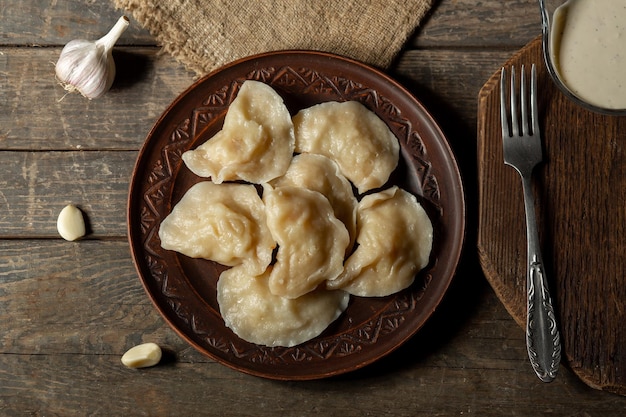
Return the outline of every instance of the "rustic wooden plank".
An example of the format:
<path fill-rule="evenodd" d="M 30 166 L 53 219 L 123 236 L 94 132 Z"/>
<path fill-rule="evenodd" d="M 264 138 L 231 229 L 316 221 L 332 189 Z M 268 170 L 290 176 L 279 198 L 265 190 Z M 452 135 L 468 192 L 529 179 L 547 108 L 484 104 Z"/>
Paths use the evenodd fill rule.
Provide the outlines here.
<path fill-rule="evenodd" d="M 578 107 L 558 92 L 541 61 L 541 39 L 537 37 L 507 64 L 517 66 L 539 61 L 537 68 L 538 80 L 540 123 L 544 149 L 544 162 L 535 172 L 534 182 L 537 199 L 537 217 L 549 285 L 556 312 L 556 320 L 560 328 L 564 360 L 588 385 L 626 395 L 626 332 L 622 322 L 626 301 L 624 239 L 626 219 L 623 194 L 615 192 L 625 188 L 626 165 L 621 144 L 626 140 L 626 119 L 596 114 Z M 499 126 L 498 75 L 494 74 L 481 92 L 479 149 L 480 225 L 478 244 L 486 277 L 499 294 L 504 304 L 520 324 L 526 321 L 526 241 L 523 203 L 519 175 L 502 164 L 502 141 Z M 590 187 L 580 187 L 581 179 L 600 178 Z"/>
<path fill-rule="evenodd" d="M 458 0 L 454 1 L 437 1 L 429 17 L 417 31 L 410 44 L 412 48 L 473 47 L 496 49 L 517 49 L 541 33 L 541 24 L 539 8 L 537 2 L 522 0 L 515 0 L 507 1 L 505 5 L 501 1 L 493 0 L 477 2 L 473 0 Z"/>
<path fill-rule="evenodd" d="M 83 210 L 88 221 L 91 232 L 88 238 L 121 237 L 126 236 L 126 204 L 130 177 L 137 153 L 136 151 L 100 152 L 75 151 L 71 152 L 0 152 L 0 164 L 2 171 L 0 178 L 0 236 L 5 238 L 28 237 L 47 237 L 59 238 L 56 228 L 56 220 L 59 212 L 67 204 L 75 204 Z"/>
<path fill-rule="evenodd" d="M 0 240 L 0 322 L 5 323 L 0 339 L 3 354 L 119 354 L 143 338 L 154 338 L 178 350 L 185 346 L 162 328 L 166 327 L 144 291 L 133 265 L 127 242 L 122 240 L 113 241 L 93 240 L 74 242 L 46 239 Z M 372 369 L 382 370 L 413 363 L 435 351 L 446 351 L 445 360 L 433 362 L 434 366 L 462 367 L 469 357 L 460 354 L 456 344 L 442 343 L 456 334 L 454 325 L 442 326 L 455 317 L 463 324 L 472 323 L 473 328 L 467 335 L 476 347 L 469 359 L 487 368 L 511 368 L 510 362 L 525 358 L 523 343 L 523 332 L 516 326 L 511 326 L 511 319 L 483 282 L 468 289 L 469 283 L 456 283 L 447 298 L 433 318 L 409 344 L 400 348 L 395 356 Z M 502 356 L 494 355 L 487 347 L 495 339 L 505 340 L 512 345 Z M 478 301 L 496 312 L 472 311 Z M 468 318 L 459 320 L 459 307 L 466 311 Z"/>
<path fill-rule="evenodd" d="M 31 149 L 35 150 L 62 149 L 138 149 L 153 124 L 175 97 L 193 82 L 193 76 L 168 56 L 160 55 L 157 48 L 132 48 L 122 49 L 115 55 L 118 71 L 112 90 L 102 98 L 90 101 L 76 93 L 68 95 L 56 81 L 52 62 L 56 62 L 60 48 L 1 48 L 0 56 L 0 148 L 5 149 Z"/>
<path fill-rule="evenodd" d="M 433 114 L 441 125 L 452 132 L 457 132 L 464 129 L 462 140 L 468 142 L 476 135 L 476 121 L 477 95 L 485 81 L 507 60 L 511 53 L 506 51 L 457 50 L 407 50 L 389 72 L 394 77 L 413 93 Z"/>
<path fill-rule="evenodd" d="M 0 411 L 4 415 L 84 415 L 86 411 L 96 415 L 145 415 L 196 415 L 209 407 L 212 412 L 245 415 L 254 409 L 254 415 L 305 415 L 313 412 L 331 415 L 381 415 L 393 410 L 393 415 L 442 416 L 477 413 L 485 416 L 550 414 L 556 416 L 570 416 L 583 411 L 593 415 L 618 416 L 626 405 L 626 398 L 597 392 L 585 386 L 565 368 L 553 384 L 545 385 L 537 380 L 527 362 L 522 331 L 514 323 L 495 296 L 478 277 L 456 282 L 438 311 L 421 331 L 404 346 L 379 362 L 358 372 L 327 380 L 296 383 L 269 381 L 235 372 L 198 354 L 164 324 L 143 292 L 128 256 L 126 242 L 85 241 L 74 244 L 50 240 L 0 241 L 0 252 L 5 255 L 0 265 L 0 319 L 5 324 L 0 339 Z M 166 360 L 157 367 L 139 371 L 124 369 L 119 360 L 125 349 L 143 341 L 155 341 L 166 349 Z"/>
<path fill-rule="evenodd" d="M 0 240 L 0 319 L 3 324 L 3 331 L 0 335 L 1 354 L 37 355 L 60 354 L 106 354 L 117 353 L 139 342 L 141 338 L 168 337 L 163 332 L 163 322 L 147 297 L 134 270 L 127 242 L 123 241 L 92 241 L 70 242 L 47 240 Z"/>
<path fill-rule="evenodd" d="M 89 101 L 78 95 L 67 95 L 56 82 L 50 62 L 56 60 L 59 50 L 55 48 L 0 48 L 0 73 L 4 76 L 2 93 L 5 99 L 0 100 L 0 148 L 20 150 L 139 149 L 154 122 L 177 96 L 194 82 L 194 76 L 168 57 L 159 55 L 156 48 L 123 48 L 117 61 L 120 68 L 116 83 L 111 91 L 100 99 Z M 441 123 L 451 121 L 450 126 L 457 129 L 459 117 L 465 121 L 465 135 L 475 135 L 476 98 L 481 85 L 506 59 L 510 53 L 474 50 L 412 50 L 406 52 L 389 72 L 404 84 L 432 110 L 442 116 L 438 118 Z"/>
<path fill-rule="evenodd" d="M 561 416 L 593 416 L 622 417 L 624 399 L 603 396 L 602 401 L 594 400 L 588 391 L 581 391 L 575 386 L 564 387 L 572 391 L 553 397 L 556 385 L 536 388 L 532 394 L 532 401 L 520 394 L 520 390 L 528 391 L 525 384 L 533 382 L 519 376 L 504 389 L 498 382 L 511 378 L 509 371 L 488 370 L 481 374 L 466 368 L 444 369 L 425 365 L 387 375 L 376 375 L 357 380 L 348 378 L 294 384 L 273 382 L 238 374 L 217 364 L 175 364 L 137 371 L 122 369 L 116 356 L 87 357 L 2 355 L 0 359 L 0 379 L 5 395 L 0 394 L 0 410 L 9 415 L 48 415 L 79 416 L 89 410 L 91 415 L 146 415 L 157 416 L 212 415 L 296 416 L 309 415 L 348 416 L 371 415 L 422 416 L 478 415 L 487 417 L 540 415 Z M 16 372 L 29 378 L 12 378 L 8 371 Z M 577 405 L 587 399 L 586 405 Z M 460 392 L 468 394 L 459 397 Z"/>
<path fill-rule="evenodd" d="M 115 9 L 111 1 L 91 1 L 87 2 L 79 0 L 56 1 L 38 0 L 8 0 L 0 8 L 0 19 L 3 23 L 0 33 L 0 45 L 33 45 L 38 46 L 63 45 L 73 39 L 83 39 L 94 40 L 102 37 L 125 11 Z M 120 39 L 119 44 L 148 45 L 156 44 L 152 36 L 135 21 L 131 19 L 131 24 Z"/>
<path fill-rule="evenodd" d="M 410 42 L 410 47 L 520 47 L 540 32 L 539 10 L 536 3 L 521 0 L 509 1 L 504 8 L 501 2 L 496 0 L 477 2 L 473 0 L 438 1 L 418 32 L 419 36 L 414 37 Z M 115 9 L 112 1 L 88 2 L 77 0 L 69 0 L 61 2 L 52 2 L 41 0 L 24 0 L 16 7 L 0 7 L 0 18 L 3 23 L 3 29 L 0 35 L 0 45 L 25 45 L 56 46 L 63 45 L 73 39 L 96 39 L 103 35 L 125 11 Z M 126 13 L 131 19 L 131 25 L 119 41 L 119 45 L 155 45 L 155 39 L 134 20 L 130 14 Z"/>
<path fill-rule="evenodd" d="M 582 384 L 566 370 L 549 386 L 540 383 L 533 375 L 527 362 L 522 331 L 515 325 L 493 293 L 481 282 L 456 282 L 438 312 L 412 340 L 388 357 L 366 369 L 330 380 L 299 383 L 280 383 L 247 376 L 215 363 L 192 349 L 164 324 L 143 292 L 128 256 L 126 242 L 85 241 L 72 244 L 50 240 L 0 240 L 0 253 L 4 254 L 0 269 L 0 320 L 5 323 L 0 340 L 0 410 L 5 415 L 83 415 L 87 409 L 90 414 L 123 415 L 132 410 L 135 415 L 190 415 L 209 406 L 216 413 L 245 414 L 252 409 L 255 415 L 300 415 L 314 412 L 332 415 L 379 415 L 391 410 L 397 415 L 441 416 L 476 413 L 487 416 L 530 414 L 537 415 L 548 410 L 555 416 L 569 416 L 577 410 L 617 417 L 626 403 L 625 398 L 595 392 Z M 126 370 L 118 360 L 126 349 L 143 341 L 156 341 L 167 351 L 166 362 L 154 368 L 140 371 Z M 542 394 L 529 402 L 525 394 L 530 390 Z M 573 398 L 579 404 L 586 400 L 585 407 L 572 405 Z M 207 394 L 207 386 L 220 389 Z"/>

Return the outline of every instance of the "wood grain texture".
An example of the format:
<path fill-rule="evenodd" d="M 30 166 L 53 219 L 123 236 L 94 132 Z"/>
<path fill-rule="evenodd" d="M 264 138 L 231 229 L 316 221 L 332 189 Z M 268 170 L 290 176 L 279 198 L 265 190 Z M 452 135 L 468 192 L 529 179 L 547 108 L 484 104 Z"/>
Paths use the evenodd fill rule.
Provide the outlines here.
<path fill-rule="evenodd" d="M 106 150 L 110 149 L 117 150 L 139 149 L 146 135 L 156 120 L 176 96 L 192 83 L 193 76 L 153 48 L 134 48 L 116 49 L 114 56 L 117 62 L 116 78 L 113 87 L 104 97 L 91 101 L 78 94 L 67 94 L 55 79 L 53 62 L 57 61 L 61 48 L 50 48 L 0 48 L 0 79 L 2 86 L 0 105 L 0 147 L 4 149 L 27 150 L 86 150 L 91 149 Z M 128 112 L 133 109 L 132 117 Z"/>
<path fill-rule="evenodd" d="M 524 43 L 540 30 L 540 17 L 537 3 L 520 0 L 509 1 L 506 8 L 498 1 L 484 1 L 477 4 L 475 0 L 435 0 L 429 16 L 417 31 L 418 35 L 411 40 L 411 47 L 453 47 L 473 45 L 481 47 L 512 48 Z M 19 2 L 19 7 L 11 7 L 12 0 L 7 0 L 7 7 L 0 7 L 0 18 L 3 23 L 3 30 L 0 34 L 0 45 L 61 46 L 73 39 L 97 39 L 107 32 L 123 12 L 112 7 L 111 2 L 72 0 L 60 2 L 52 2 L 41 0 L 27 0 Z M 154 38 L 129 15 L 132 23 L 117 43 L 121 46 L 142 46 L 155 44 Z M 516 24 L 511 24 L 512 19 L 517 19 Z"/>
<path fill-rule="evenodd" d="M 41 47 L 39 46 L 62 45 L 73 39 L 96 40 L 106 33 L 124 12 L 120 10 L 115 10 L 109 2 L 103 1 L 86 1 L 78 0 L 56 1 L 36 0 L 16 1 L 6 0 L 0 7 L 0 19 L 3 23 L 3 29 L 0 33 L 0 45 L 10 45 L 19 46 L 23 45 Z M 133 24 L 127 29 L 119 40 L 119 44 L 146 45 L 154 45 L 154 39 L 137 24 Z"/>
<path fill-rule="evenodd" d="M 506 390 L 496 383 L 517 371 L 509 369 L 485 370 L 480 377 L 464 368 L 417 366 L 413 370 L 395 369 L 392 376 L 360 375 L 360 379 L 317 381 L 295 384 L 246 379 L 217 364 L 178 362 L 142 371 L 137 371 L 120 368 L 117 356 L 4 356 L 0 360 L 0 381 L 8 394 L 0 405 L 0 409 L 16 411 L 10 415 L 83 416 L 87 408 L 94 415 L 179 416 L 183 415 L 290 416 L 315 415 L 344 416 L 383 415 L 429 417 L 476 414 L 483 416 L 536 416 L 550 409 L 550 415 L 620 417 L 622 413 L 620 399 L 610 398 L 603 402 L 596 401 L 572 380 L 566 395 L 548 398 L 555 391 L 549 387 L 531 392 L 538 400 L 527 404 L 519 392 L 528 391 L 527 384 L 533 382 L 523 377 L 510 377 Z M 11 378 L 5 371 L 20 371 L 21 379 Z M 412 384 L 415 388 L 408 392 L 397 387 Z M 436 382 L 438 390 L 434 391 L 430 385 Z M 111 380 L 117 381 L 113 387 L 106 383 Z M 460 391 L 468 394 L 459 397 Z"/>
<path fill-rule="evenodd" d="M 130 175 L 138 152 L 132 151 L 108 152 L 83 151 L 27 152 L 4 151 L 0 153 L 0 164 L 2 171 L 0 178 L 0 237 L 9 238 L 30 238 L 57 237 L 56 220 L 61 209 L 67 204 L 75 204 L 85 213 L 90 231 L 88 238 L 119 237 L 126 237 L 126 204 Z"/>
<path fill-rule="evenodd" d="M 153 312 L 152 304 L 143 295 L 143 289 L 135 276 L 126 241 L 98 241 L 68 242 L 60 240 L 0 240 L 0 250 L 3 254 L 0 269 L 2 288 L 0 295 L 0 321 L 12 324 L 5 328 L 0 336 L 0 342 L 4 354 L 37 355 L 86 354 L 119 352 L 139 341 L 138 332 L 148 337 L 159 334 L 162 323 Z"/>
<path fill-rule="evenodd" d="M 293 416 L 321 413 L 329 415 L 381 415 L 390 410 L 397 416 L 445 416 L 477 412 L 483 415 L 536 415 L 549 408 L 556 415 L 575 415 L 590 408 L 607 416 L 618 416 L 622 397 L 600 397 L 565 370 L 557 383 L 545 386 L 536 380 L 524 358 L 525 350 L 523 336 L 501 304 L 484 285 L 470 280 L 456 282 L 435 316 L 415 338 L 379 363 L 358 372 L 329 380 L 294 383 L 269 381 L 235 372 L 200 355 L 174 334 L 148 302 L 129 262 L 126 242 L 89 241 L 76 243 L 48 240 L 0 241 L 0 250 L 5 256 L 0 267 L 0 320 L 10 325 L 0 337 L 0 412 L 4 415 L 60 415 L 64 416 L 93 415 L 150 415 L 167 416 L 217 414 L 267 416 L 279 414 Z M 166 360 L 158 367 L 142 370 L 129 370 L 121 365 L 120 358 L 125 350 L 144 341 L 156 341 L 166 351 Z M 528 404 L 524 392 L 546 393 Z M 459 308 L 467 315 L 459 317 Z"/>
<path fill-rule="evenodd" d="M 464 257 L 449 292 L 429 322 L 405 345 L 381 361 L 358 372 L 335 379 L 297 383 L 268 381 L 237 373 L 201 355 L 173 332 L 149 301 L 134 270 L 126 237 L 125 213 L 128 181 L 136 155 L 152 125 L 173 99 L 194 81 L 194 75 L 159 50 L 153 38 L 133 22 L 115 50 L 118 75 L 112 91 L 101 99 L 90 101 L 74 95 L 66 96 L 54 79 L 52 63 L 69 39 L 99 37 L 120 14 L 108 2 L 82 1 L 6 0 L 0 7 L 0 186 L 0 416 L 108 416 L 115 415 L 166 416 L 208 415 L 449 416 L 453 415 L 508 416 L 622 417 L 626 398 L 590 388 L 566 365 L 552 384 L 543 384 L 534 376 L 526 355 L 523 332 L 484 279 L 475 247 L 478 232 L 477 129 L 477 97 L 482 86 L 514 52 L 540 33 L 536 1 L 513 0 L 503 7 L 500 0 L 439 0 L 428 18 L 389 71 L 426 105 L 447 135 L 463 172 L 468 208 L 468 232 Z M 57 237 L 55 225 L 57 213 L 68 201 L 80 205 L 87 214 L 93 233 L 80 242 L 66 242 Z M 137 371 L 124 368 L 119 360 L 126 349 L 145 341 L 157 342 L 166 350 L 166 359 L 158 367 Z M 603 149 L 615 156 L 620 150 L 619 140 Z M 487 153 L 483 158 L 500 158 L 496 153 Z M 608 317 L 602 310 L 594 320 Z M 589 190 L 596 199 L 600 190 Z"/>
<path fill-rule="evenodd" d="M 470 48 L 474 47 L 498 49 L 516 49 L 530 40 L 541 31 L 541 23 L 539 7 L 537 2 L 521 0 L 507 1 L 504 7 L 502 2 L 492 1 L 455 0 L 451 1 L 440 0 L 436 2 L 430 18 L 417 31 L 417 36 L 413 39 L 412 46 L 420 48 Z"/>
<path fill-rule="evenodd" d="M 9 150 L 138 150 L 157 119 L 177 96 L 194 82 L 194 76 L 153 48 L 121 48 L 116 53 L 119 69 L 112 90 L 100 99 L 90 101 L 77 94 L 68 95 L 55 80 L 52 62 L 58 58 L 60 48 L 33 49 L 25 48 L 0 48 L 0 77 L 4 76 L 0 117 L 0 149 Z M 476 93 L 492 72 L 511 54 L 507 51 L 468 50 L 460 51 L 418 49 L 405 52 L 390 72 L 433 111 L 442 115 L 436 119 L 443 124 L 454 118 L 463 120 L 466 135 L 474 135 Z M 133 108 L 132 117 L 127 113 Z"/>
<path fill-rule="evenodd" d="M 573 370 L 590 385 L 626 395 L 626 330 L 622 324 L 626 308 L 625 251 L 626 214 L 622 190 L 625 186 L 626 162 L 624 147 L 626 139 L 626 117 L 603 116 L 578 108 L 555 89 L 542 63 L 540 39 L 536 39 L 508 62 L 507 66 L 538 62 L 541 126 L 545 150 L 544 163 L 536 172 L 537 210 L 544 257 L 563 341 L 563 354 Z M 502 143 L 499 125 L 499 91 L 496 73 L 481 92 L 479 106 L 480 227 L 478 245 L 486 276 L 518 322 L 525 322 L 526 239 L 521 184 L 516 172 L 502 163 Z"/>

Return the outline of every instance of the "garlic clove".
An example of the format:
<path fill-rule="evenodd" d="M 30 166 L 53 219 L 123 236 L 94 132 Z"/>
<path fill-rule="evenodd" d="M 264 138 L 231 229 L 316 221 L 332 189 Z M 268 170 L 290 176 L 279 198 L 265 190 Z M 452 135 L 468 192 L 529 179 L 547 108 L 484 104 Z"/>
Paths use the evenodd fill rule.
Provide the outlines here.
<path fill-rule="evenodd" d="M 91 41 L 79 39 L 71 41 L 65 45 L 55 66 L 56 77 L 68 92 L 79 92 L 84 96 L 90 99 L 101 97 L 109 90 L 115 77 L 115 65 L 112 55 L 113 47 L 121 35 L 129 25 L 129 19 L 125 16 L 121 16 L 111 30 L 104 36 L 96 41 Z"/>
<path fill-rule="evenodd" d="M 71 204 L 64 207 L 58 215 L 57 224 L 57 229 L 61 237 L 69 241 L 73 241 L 83 237 L 86 233 L 86 228 L 84 218 L 81 210 L 77 207 Z"/>
<path fill-rule="evenodd" d="M 154 366 L 160 362 L 162 355 L 162 350 L 158 344 L 151 342 L 146 343 L 135 346 L 130 349 L 122 356 L 121 361 L 126 367 L 133 368 L 142 368 Z"/>

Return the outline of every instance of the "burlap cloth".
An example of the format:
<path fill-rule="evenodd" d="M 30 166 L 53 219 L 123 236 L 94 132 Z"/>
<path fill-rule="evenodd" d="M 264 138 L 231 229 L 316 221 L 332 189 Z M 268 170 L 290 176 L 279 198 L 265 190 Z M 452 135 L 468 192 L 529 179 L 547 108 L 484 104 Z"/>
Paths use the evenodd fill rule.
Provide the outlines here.
<path fill-rule="evenodd" d="M 116 7 L 132 14 L 137 21 L 154 35 L 164 51 L 169 53 L 189 69 L 201 75 L 236 59 L 257 53 L 287 49 L 300 49 L 330 52 L 356 59 L 381 68 L 388 67 L 429 10 L 434 0 L 275 0 L 113 0 Z"/>

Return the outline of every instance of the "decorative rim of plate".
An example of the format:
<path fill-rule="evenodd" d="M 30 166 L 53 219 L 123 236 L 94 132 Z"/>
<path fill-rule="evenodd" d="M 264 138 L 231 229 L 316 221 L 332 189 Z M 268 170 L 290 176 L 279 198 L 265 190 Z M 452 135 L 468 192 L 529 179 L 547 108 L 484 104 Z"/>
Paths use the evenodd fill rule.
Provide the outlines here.
<path fill-rule="evenodd" d="M 414 335 L 431 315 L 443 297 L 456 271 L 465 238 L 465 205 L 461 177 L 453 154 L 444 135 L 430 114 L 418 100 L 397 82 L 377 69 L 357 61 L 325 52 L 288 50 L 265 53 L 241 59 L 214 71 L 196 82 L 176 98 L 155 123 L 139 153 L 130 182 L 127 214 L 128 236 L 132 258 L 144 289 L 166 322 L 186 341 L 203 354 L 227 366 L 242 372 L 271 379 L 290 380 L 316 379 L 341 374 L 361 368 L 392 352 Z M 314 97 L 314 101 L 343 100 L 358 100 L 379 115 L 398 137 L 402 151 L 401 159 L 406 160 L 410 185 L 429 211 L 435 230 L 433 253 L 430 265 L 419 273 L 412 287 L 393 296 L 352 302 L 344 314 L 324 333 L 308 342 L 290 348 L 258 346 L 241 340 L 225 327 L 208 294 L 183 271 L 185 258 L 162 249 L 158 237 L 158 226 L 173 204 L 175 184 L 187 174 L 181 172 L 183 151 L 194 147 L 219 129 L 225 112 L 245 79 L 263 81 L 289 97 Z M 219 267 L 205 260 L 201 267 L 208 276 L 219 276 Z M 365 309 L 374 312 L 370 317 L 360 316 Z"/>

